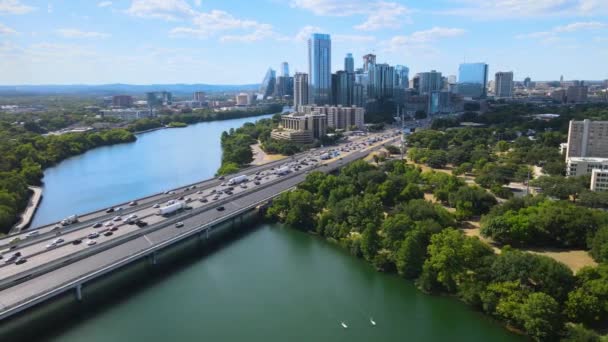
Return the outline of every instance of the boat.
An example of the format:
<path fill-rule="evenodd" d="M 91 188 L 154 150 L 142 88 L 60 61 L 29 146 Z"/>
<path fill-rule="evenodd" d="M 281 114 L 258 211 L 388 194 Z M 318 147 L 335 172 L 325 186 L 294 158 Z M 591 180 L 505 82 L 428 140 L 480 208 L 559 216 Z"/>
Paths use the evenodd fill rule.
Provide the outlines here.
<path fill-rule="evenodd" d="M 341 322 L 342 327 L 346 329 L 347 328 L 349 327 L 343 322 Z"/>
<path fill-rule="evenodd" d="M 373 318 L 370 317 L 370 322 L 374 327 L 376 324 L 376 323 L 373 319 Z"/>

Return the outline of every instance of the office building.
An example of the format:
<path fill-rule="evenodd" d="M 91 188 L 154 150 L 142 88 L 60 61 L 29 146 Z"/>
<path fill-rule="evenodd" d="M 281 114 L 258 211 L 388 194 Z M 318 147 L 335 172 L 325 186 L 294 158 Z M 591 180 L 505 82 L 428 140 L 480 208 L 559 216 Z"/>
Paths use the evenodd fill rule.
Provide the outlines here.
<path fill-rule="evenodd" d="M 279 140 L 286 140 L 298 143 L 306 144 L 310 143 L 326 134 L 327 126 L 327 118 L 325 114 L 309 113 L 294 113 L 290 114 L 284 115 L 281 118 L 281 123 L 278 129 L 273 130 L 271 133 L 271 138 Z"/>
<path fill-rule="evenodd" d="M 127 108 L 133 106 L 133 100 L 132 96 L 126 95 L 116 95 L 112 97 L 112 105 L 116 107 L 123 107 Z"/>
<path fill-rule="evenodd" d="M 311 102 L 320 105 L 330 104 L 331 100 L 331 42 L 330 35 L 314 33 L 308 41 L 309 85 L 310 90 L 308 95 L 312 98 Z"/>
<path fill-rule="evenodd" d="M 353 128 L 360 130 L 364 129 L 365 125 L 364 119 L 365 113 L 365 108 L 354 106 L 311 106 L 302 106 L 302 112 L 306 114 L 311 114 L 313 113 L 326 115 L 327 121 L 327 126 L 335 129 L 350 130 Z"/>
<path fill-rule="evenodd" d="M 566 174 L 568 177 L 573 176 L 579 176 L 590 175 L 593 170 L 603 170 L 608 171 L 608 158 L 602 158 L 580 157 L 571 157 L 566 160 L 567 166 Z"/>
<path fill-rule="evenodd" d="M 276 73 L 274 69 L 270 68 L 269 68 L 266 73 L 264 78 L 261 84 L 260 91 L 261 95 L 262 93 L 262 98 L 267 99 L 265 98 L 271 97 L 275 95 L 276 83 Z"/>
<path fill-rule="evenodd" d="M 366 88 L 363 84 L 357 83 L 355 83 L 353 89 L 353 105 L 359 107 L 364 107 L 366 103 Z"/>
<path fill-rule="evenodd" d="M 575 81 L 573 85 L 572 85 L 567 88 L 566 98 L 568 103 L 579 103 L 587 101 L 588 90 L 588 86 L 584 85 L 584 81 Z"/>
<path fill-rule="evenodd" d="M 275 93 L 278 98 L 282 98 L 288 96 L 293 96 L 294 85 L 293 83 L 294 79 L 293 77 L 285 76 L 278 76 L 276 82 L 276 89 Z"/>
<path fill-rule="evenodd" d="M 206 102 L 206 93 L 201 91 L 198 91 L 193 94 L 193 100 L 201 103 Z"/>
<path fill-rule="evenodd" d="M 374 64 L 369 66 L 368 75 L 368 97 L 371 99 L 381 100 L 380 99 L 392 98 L 394 94 L 394 78 L 395 74 L 394 67 L 387 64 Z"/>
<path fill-rule="evenodd" d="M 349 73 L 353 73 L 355 72 L 354 65 L 354 59 L 352 55 L 352 53 L 347 53 L 347 54 L 344 61 L 344 71 Z"/>
<path fill-rule="evenodd" d="M 608 191 L 608 170 L 602 169 L 593 169 L 591 173 L 591 175 L 590 190 L 595 191 Z"/>
<path fill-rule="evenodd" d="M 450 113 L 452 110 L 450 103 L 452 93 L 451 95 L 448 91 L 442 90 L 438 90 L 430 92 L 429 102 L 429 106 L 426 112 L 431 115 L 434 114 L 446 113 Z"/>
<path fill-rule="evenodd" d="M 551 92 L 550 95 L 553 100 L 559 103 L 562 103 L 566 102 L 566 90 L 562 89 L 556 89 Z"/>
<path fill-rule="evenodd" d="M 524 87 L 528 89 L 532 87 L 532 82 L 530 77 L 526 77 L 523 82 Z"/>
<path fill-rule="evenodd" d="M 394 87 L 396 88 L 405 89 L 409 88 L 409 68 L 405 66 L 401 65 L 396 65 L 394 69 L 395 73 L 394 80 Z"/>
<path fill-rule="evenodd" d="M 104 110 L 100 111 L 103 118 L 115 118 L 127 121 L 131 121 L 144 118 L 148 118 L 152 116 L 150 110 L 146 109 L 147 110 L 133 109 L 112 109 L 108 110 Z"/>
<path fill-rule="evenodd" d="M 608 121 L 592 121 L 587 119 L 582 121 L 570 121 L 569 127 L 566 158 L 579 157 L 608 158 Z"/>
<path fill-rule="evenodd" d="M 513 72 L 498 72 L 495 74 L 494 87 L 494 93 L 497 98 L 513 98 Z"/>
<path fill-rule="evenodd" d="M 488 65 L 484 63 L 464 63 L 459 66 L 459 71 L 457 92 L 464 97 L 477 98 L 485 98 L 487 94 L 488 70 Z"/>
<path fill-rule="evenodd" d="M 172 104 L 172 93 L 170 92 L 163 91 L 161 92 L 147 92 L 146 95 L 147 103 L 150 108 L 151 108 L 163 105 L 168 105 Z"/>
<path fill-rule="evenodd" d="M 239 106 L 247 106 L 251 104 L 251 98 L 249 94 L 245 93 L 241 93 L 237 95 L 236 96 L 236 105 Z"/>
<path fill-rule="evenodd" d="M 368 54 L 363 56 L 363 62 L 364 60 L 363 67 L 363 71 L 368 72 L 371 65 L 375 65 L 376 63 L 376 55 L 372 54 Z"/>
<path fill-rule="evenodd" d="M 281 65 L 281 77 L 289 77 L 289 66 L 287 62 L 282 62 Z"/>
<path fill-rule="evenodd" d="M 308 74 L 304 73 L 296 73 L 294 76 L 294 89 L 293 93 L 294 99 L 294 108 L 297 112 L 301 106 L 309 104 L 309 89 Z"/>
<path fill-rule="evenodd" d="M 438 72 L 434 70 L 429 71 L 431 72 L 423 72 L 418 74 L 418 81 L 415 76 L 414 81 L 414 85 L 415 89 L 417 80 L 419 83 L 417 88 L 420 95 L 429 95 L 434 91 L 440 91 L 443 87 L 442 80 L 442 76 L 441 72 Z"/>
<path fill-rule="evenodd" d="M 355 79 L 354 73 L 350 73 L 345 71 L 339 71 L 332 75 L 332 98 L 333 96 L 332 104 L 336 105 L 340 105 L 349 106 L 353 104 L 353 100 L 354 94 L 353 95 Z"/>

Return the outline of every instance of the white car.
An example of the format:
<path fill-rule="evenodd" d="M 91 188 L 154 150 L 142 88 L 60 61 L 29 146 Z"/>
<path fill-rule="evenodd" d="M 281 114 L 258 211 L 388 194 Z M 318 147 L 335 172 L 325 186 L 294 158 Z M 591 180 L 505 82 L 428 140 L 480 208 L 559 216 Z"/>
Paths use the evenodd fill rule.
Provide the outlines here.
<path fill-rule="evenodd" d="M 58 244 L 64 242 L 64 239 L 62 238 L 58 238 L 54 240 L 53 239 L 53 244 Z"/>
<path fill-rule="evenodd" d="M 122 217 L 118 216 L 117 216 L 112 220 L 116 222 L 123 220 L 122 219 Z"/>
<path fill-rule="evenodd" d="M 129 219 L 134 219 L 138 218 L 138 215 L 134 214 L 131 214 L 129 217 Z"/>
<path fill-rule="evenodd" d="M 27 234 L 26 237 L 33 237 L 39 235 L 39 231 L 35 230 L 36 231 L 32 231 Z"/>
<path fill-rule="evenodd" d="M 114 226 L 114 223 L 110 221 L 108 222 L 103 226 L 107 227 L 111 227 Z"/>
<path fill-rule="evenodd" d="M 160 208 L 160 204 L 157 203 L 153 205 L 153 208 Z"/>
<path fill-rule="evenodd" d="M 174 225 L 178 228 L 180 228 L 184 226 L 184 223 L 182 222 L 178 222 Z"/>
<path fill-rule="evenodd" d="M 94 240 L 89 240 L 85 243 L 89 246 L 92 246 L 96 244 L 97 242 Z"/>
<path fill-rule="evenodd" d="M 52 243 L 47 245 L 46 244 L 45 249 L 49 250 L 56 247 L 56 244 L 54 243 Z"/>

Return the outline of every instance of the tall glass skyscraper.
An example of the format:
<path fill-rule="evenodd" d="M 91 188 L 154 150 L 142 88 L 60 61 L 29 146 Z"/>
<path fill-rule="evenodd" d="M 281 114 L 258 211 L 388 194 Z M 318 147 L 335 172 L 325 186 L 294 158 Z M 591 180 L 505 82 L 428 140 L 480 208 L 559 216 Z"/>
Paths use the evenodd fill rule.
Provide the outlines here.
<path fill-rule="evenodd" d="M 487 94 L 488 66 L 486 63 L 464 63 L 459 66 L 458 89 L 459 94 L 466 97 L 479 98 L 485 98 Z"/>
<path fill-rule="evenodd" d="M 331 67 L 331 40 L 329 34 L 324 34 L 314 33 L 308 41 L 309 82 L 310 88 L 311 103 L 318 105 L 331 104 L 331 82 L 332 78 Z"/>
<path fill-rule="evenodd" d="M 346 71 L 348 73 L 354 73 L 354 59 L 352 55 L 352 53 L 347 53 L 347 54 L 344 61 L 344 71 Z"/>
<path fill-rule="evenodd" d="M 282 62 L 281 65 L 281 75 L 279 76 L 285 77 L 289 77 L 289 67 L 288 62 Z"/>

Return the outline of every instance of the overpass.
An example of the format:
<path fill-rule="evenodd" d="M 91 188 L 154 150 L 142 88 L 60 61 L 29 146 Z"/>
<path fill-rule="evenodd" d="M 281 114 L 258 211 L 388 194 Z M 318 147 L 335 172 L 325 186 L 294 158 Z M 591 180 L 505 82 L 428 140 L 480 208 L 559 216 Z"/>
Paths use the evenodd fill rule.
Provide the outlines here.
<path fill-rule="evenodd" d="M 116 212 L 106 213 L 106 209 L 82 215 L 79 223 L 64 227 L 54 224 L 37 228 L 38 235 L 27 237 L 28 231 L 10 236 L 0 241 L 4 261 L 18 251 L 26 259 L 26 263 L 3 262 L 0 266 L 0 320 L 10 317 L 37 304 L 69 291 L 74 291 L 76 298 L 81 301 L 83 285 L 133 262 L 147 258 L 154 264 L 158 253 L 169 246 L 188 239 L 207 240 L 217 233 L 216 228 L 266 203 L 284 191 L 288 191 L 304 180 L 310 171 L 331 172 L 350 162 L 363 158 L 386 143 L 393 143 L 400 136 L 384 133 L 358 138 L 332 148 L 341 154 L 330 160 L 322 161 L 318 158 L 326 149 L 302 153 L 291 158 L 244 170 L 241 174 L 248 174 L 249 181 L 233 188 L 232 194 L 226 194 L 225 180 L 217 178 L 136 200 L 137 204 L 119 204 L 121 219 L 117 218 Z M 171 200 L 187 201 L 189 209 L 168 217 L 157 215 L 155 205 Z M 126 223 L 124 218 L 137 214 L 137 219 L 146 222 L 145 228 Z M 287 167 L 292 171 L 285 175 L 273 173 L 280 167 Z M 60 237 L 63 242 L 53 245 L 52 241 Z M 100 235 L 91 239 L 87 236 L 95 233 Z M 101 227 L 93 228 L 94 223 L 102 223 Z M 373 143 L 369 142 L 370 137 L 379 140 Z M 178 222 L 184 226 L 175 227 Z M 96 242 L 89 246 L 88 241 Z"/>

